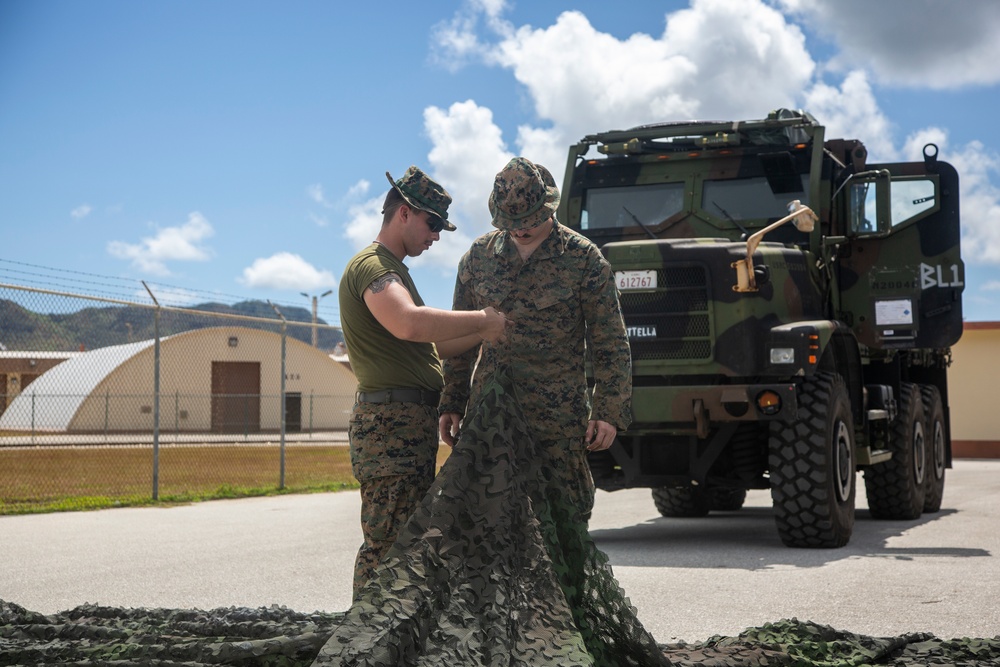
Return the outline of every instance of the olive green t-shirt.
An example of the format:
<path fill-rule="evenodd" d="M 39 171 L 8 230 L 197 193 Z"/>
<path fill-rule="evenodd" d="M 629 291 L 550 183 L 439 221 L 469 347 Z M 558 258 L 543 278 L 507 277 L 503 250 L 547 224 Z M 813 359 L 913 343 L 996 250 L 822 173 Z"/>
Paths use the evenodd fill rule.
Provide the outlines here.
<path fill-rule="evenodd" d="M 341 322 L 351 366 L 358 380 L 358 390 L 366 392 L 394 388 L 416 388 L 439 392 L 443 385 L 443 374 L 441 361 L 433 344 L 404 341 L 395 337 L 377 321 L 368 308 L 363 295 L 373 281 L 389 273 L 399 275 L 417 307 L 424 305 L 405 264 L 380 244 L 374 243 L 358 253 L 348 262 L 340 282 L 339 295 Z"/>

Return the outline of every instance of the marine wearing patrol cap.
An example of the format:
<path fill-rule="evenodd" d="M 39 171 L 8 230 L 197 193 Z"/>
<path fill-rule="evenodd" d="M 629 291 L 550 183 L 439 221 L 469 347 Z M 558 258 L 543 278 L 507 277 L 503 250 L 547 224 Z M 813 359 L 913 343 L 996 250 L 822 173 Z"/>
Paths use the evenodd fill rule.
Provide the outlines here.
<path fill-rule="evenodd" d="M 445 231 L 456 231 L 455 225 L 448 221 L 448 208 L 453 199 L 444 188 L 428 176 L 419 168 L 415 166 L 410 166 L 401 179 L 394 180 L 387 170 L 386 176 L 392 187 L 410 207 L 426 212 L 441 219 Z"/>
<path fill-rule="evenodd" d="M 544 222 L 553 215 L 558 207 L 560 196 L 551 174 L 544 168 L 523 157 L 517 157 L 510 160 L 506 166 L 496 176 L 493 190 L 489 199 L 489 208 L 494 217 L 492 221 L 493 226 L 506 231 L 531 228 Z"/>

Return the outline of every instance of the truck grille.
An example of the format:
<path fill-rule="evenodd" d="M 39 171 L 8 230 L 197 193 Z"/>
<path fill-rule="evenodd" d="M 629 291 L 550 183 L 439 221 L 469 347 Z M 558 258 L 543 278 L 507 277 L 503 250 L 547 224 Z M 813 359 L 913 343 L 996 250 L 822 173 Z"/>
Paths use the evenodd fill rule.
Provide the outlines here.
<path fill-rule="evenodd" d="M 710 360 L 712 355 L 712 333 L 709 290 L 706 270 L 702 265 L 668 267 L 657 270 L 657 289 L 653 292 L 622 292 L 621 303 L 626 326 L 629 330 L 633 361 L 648 360 Z"/>

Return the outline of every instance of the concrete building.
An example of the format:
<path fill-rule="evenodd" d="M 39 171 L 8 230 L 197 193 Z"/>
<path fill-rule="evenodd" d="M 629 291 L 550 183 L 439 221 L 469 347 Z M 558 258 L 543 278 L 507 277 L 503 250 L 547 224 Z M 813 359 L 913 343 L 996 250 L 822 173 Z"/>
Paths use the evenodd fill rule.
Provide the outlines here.
<path fill-rule="evenodd" d="M 1000 322 L 964 322 L 962 339 L 952 348 L 953 363 L 949 371 L 949 398 L 953 457 L 961 458 L 1000 458 L 1000 410 L 997 403 L 1000 374 Z"/>
<path fill-rule="evenodd" d="M 346 429 L 357 383 L 349 369 L 319 350 L 293 338 L 286 337 L 285 402 L 281 405 L 281 336 L 273 332 L 242 327 L 216 327 L 185 332 L 160 339 L 160 429 L 181 432 L 251 433 L 279 431 L 284 409 L 287 431 Z M 15 432 L 29 431 L 80 433 L 152 431 L 154 424 L 154 341 L 149 340 L 74 354 L 38 376 L 9 402 L 0 419 L 0 431 Z"/>
<path fill-rule="evenodd" d="M 27 352 L 0 350 L 0 416 L 6 409 L 7 405 L 11 402 L 27 387 L 43 373 L 72 357 L 81 353 L 75 352 L 47 352 L 43 351 Z"/>

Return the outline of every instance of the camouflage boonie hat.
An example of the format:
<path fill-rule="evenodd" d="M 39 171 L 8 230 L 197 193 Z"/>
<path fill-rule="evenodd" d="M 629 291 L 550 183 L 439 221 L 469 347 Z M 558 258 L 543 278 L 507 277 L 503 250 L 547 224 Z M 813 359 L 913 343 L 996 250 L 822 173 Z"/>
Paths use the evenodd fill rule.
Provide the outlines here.
<path fill-rule="evenodd" d="M 448 207 L 452 201 L 451 197 L 443 187 L 428 176 L 416 166 L 410 166 L 401 179 L 395 181 L 387 170 L 386 177 L 392 186 L 410 207 L 427 212 L 440 218 L 443 223 L 443 229 L 449 231 L 456 231 L 456 226 L 448 221 Z"/>
<path fill-rule="evenodd" d="M 548 170 L 522 157 L 512 159 L 496 177 L 493 190 L 489 200 L 489 209 L 493 216 L 492 225 L 502 230 L 511 231 L 533 227 L 544 222 L 555 213 L 559 202 L 559 192 L 551 175 Z"/>

